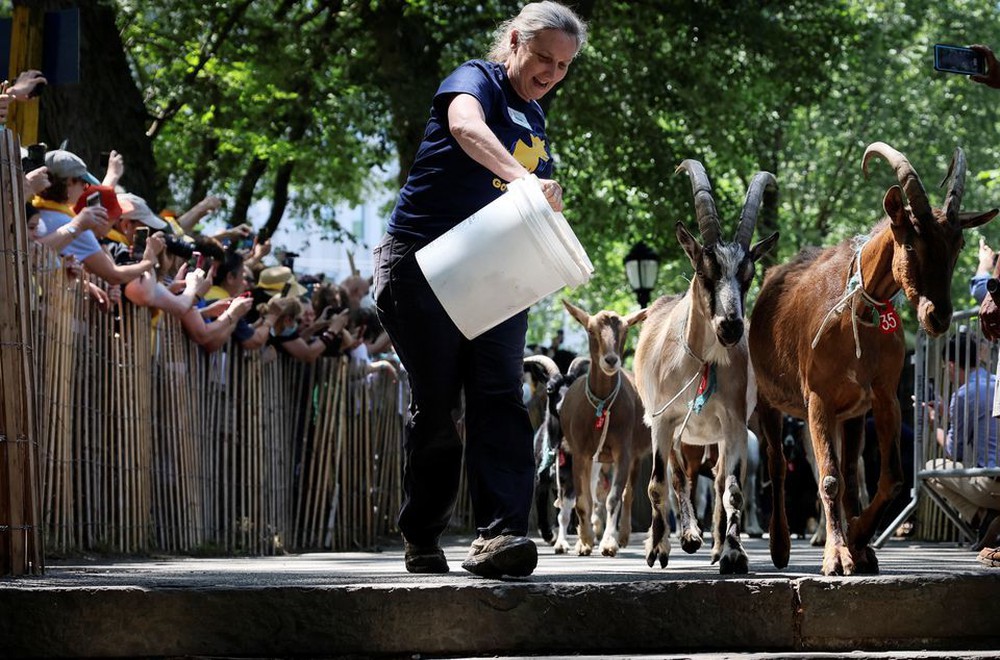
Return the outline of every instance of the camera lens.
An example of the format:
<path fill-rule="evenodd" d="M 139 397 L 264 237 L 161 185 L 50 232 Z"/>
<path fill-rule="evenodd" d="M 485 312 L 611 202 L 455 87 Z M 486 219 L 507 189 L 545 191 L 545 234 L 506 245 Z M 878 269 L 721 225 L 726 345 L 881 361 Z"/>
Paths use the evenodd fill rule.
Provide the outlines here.
<path fill-rule="evenodd" d="M 191 259 L 195 250 L 195 245 L 179 239 L 173 236 L 164 236 L 165 248 L 169 254 L 180 257 L 184 259 Z"/>

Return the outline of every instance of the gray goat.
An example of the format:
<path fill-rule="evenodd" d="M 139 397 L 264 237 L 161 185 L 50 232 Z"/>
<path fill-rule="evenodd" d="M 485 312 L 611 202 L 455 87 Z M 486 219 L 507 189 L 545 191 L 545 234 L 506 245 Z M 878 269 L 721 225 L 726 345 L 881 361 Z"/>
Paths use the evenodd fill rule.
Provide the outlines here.
<path fill-rule="evenodd" d="M 667 566 L 670 549 L 668 522 L 670 505 L 665 480 L 668 465 L 679 510 L 679 534 L 683 550 L 693 554 L 703 542 L 691 504 L 690 484 L 677 446 L 678 442 L 703 445 L 719 442 L 719 457 L 715 472 L 712 562 L 720 561 L 720 573 L 747 573 L 748 560 L 739 538 L 739 521 L 743 500 L 740 484 L 747 460 L 747 419 L 754 409 L 756 395 L 745 332 L 745 296 L 755 274 L 755 263 L 776 245 L 778 233 L 750 246 L 764 189 L 777 187 L 773 174 L 759 171 L 750 182 L 734 242 L 723 242 L 711 185 L 702 163 L 690 159 L 682 162 L 676 172 L 686 171 L 690 178 L 703 245 L 688 231 L 683 222 L 677 222 L 676 235 L 696 272 L 683 296 L 663 296 L 651 306 L 640 334 L 634 361 L 637 388 L 645 409 L 645 423 L 652 428 L 653 466 L 648 492 L 652 505 L 652 523 L 645 547 L 647 565 Z"/>

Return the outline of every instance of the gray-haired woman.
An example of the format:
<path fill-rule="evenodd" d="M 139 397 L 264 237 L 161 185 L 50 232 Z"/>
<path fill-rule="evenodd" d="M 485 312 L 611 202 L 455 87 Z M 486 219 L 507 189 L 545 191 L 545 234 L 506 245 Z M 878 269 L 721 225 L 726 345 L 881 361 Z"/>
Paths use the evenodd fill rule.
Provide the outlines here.
<path fill-rule="evenodd" d="M 450 569 L 438 541 L 449 523 L 457 496 L 463 449 L 452 415 L 464 389 L 466 429 L 465 460 L 478 535 L 462 567 L 483 577 L 528 576 L 538 563 L 535 543 L 526 537 L 534 480 L 532 429 L 521 398 L 522 360 L 528 316 L 525 311 L 468 341 L 439 304 L 415 261 L 415 251 L 500 196 L 508 182 L 534 172 L 553 210 L 562 210 L 562 188 L 552 178 L 552 164 L 543 111 L 537 102 L 565 77 L 567 70 L 586 38 L 586 26 L 571 10 L 554 1 L 527 4 L 518 15 L 501 25 L 488 60 L 472 60 L 461 65 L 442 82 L 435 96 L 423 140 L 391 216 L 386 236 L 375 250 L 375 295 L 377 313 L 410 377 L 412 397 L 404 442 L 403 502 L 398 522 L 405 541 L 406 570 L 417 573 L 444 573 Z"/>

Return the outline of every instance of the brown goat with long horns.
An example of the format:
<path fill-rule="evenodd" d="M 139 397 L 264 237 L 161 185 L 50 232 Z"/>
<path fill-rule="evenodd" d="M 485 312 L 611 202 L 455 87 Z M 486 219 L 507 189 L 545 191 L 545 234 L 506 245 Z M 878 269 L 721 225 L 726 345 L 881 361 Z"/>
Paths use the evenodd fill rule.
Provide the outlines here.
<path fill-rule="evenodd" d="M 738 534 L 743 497 L 741 486 L 747 463 L 748 419 L 754 403 L 753 380 L 745 331 L 745 297 L 754 276 L 756 262 L 776 245 L 778 233 L 750 246 L 764 191 L 778 187 L 772 174 L 758 171 L 749 184 L 734 241 L 725 242 L 707 174 L 701 162 L 685 159 L 676 170 L 688 172 L 703 244 L 690 234 L 682 222 L 677 222 L 676 235 L 696 272 L 684 296 L 662 296 L 650 308 L 641 331 L 634 359 L 637 389 L 645 407 L 645 422 L 652 428 L 653 468 L 648 490 L 652 506 L 652 525 L 645 545 L 647 565 L 667 566 L 670 549 L 668 522 L 670 503 L 666 482 L 668 466 L 679 509 L 678 531 L 684 551 L 695 552 L 703 542 L 691 502 L 691 487 L 677 442 L 702 445 L 720 444 L 715 483 L 712 562 L 719 561 L 721 573 L 748 573 L 748 559 Z"/>
<path fill-rule="evenodd" d="M 956 261 L 963 244 L 962 230 L 988 223 L 999 212 L 960 213 L 967 164 L 962 150 L 957 148 L 946 180 L 951 179 L 943 209 L 932 209 L 917 174 L 904 155 L 880 141 L 867 147 L 861 165 L 866 176 L 871 158 L 881 157 L 895 170 L 899 183 L 887 191 L 882 202 L 886 215 L 867 235 L 826 249 L 805 249 L 789 263 L 768 270 L 752 314 L 749 333 L 750 352 L 758 384 L 758 411 L 767 443 L 773 502 L 770 535 L 771 558 L 778 569 L 788 565 L 790 545 L 784 498 L 785 467 L 780 438 L 781 412 L 807 420 L 819 471 L 819 492 L 826 517 L 826 542 L 821 572 L 826 575 L 878 572 L 876 555 L 868 545 L 885 510 L 902 486 L 900 446 L 901 414 L 896 394 L 905 355 L 904 336 L 891 300 L 901 290 L 916 309 L 921 326 L 933 337 L 946 332 L 952 317 L 951 283 Z M 881 462 L 877 493 L 867 508 L 859 510 L 858 459 L 863 443 L 865 414 L 871 409 L 874 414 Z"/>

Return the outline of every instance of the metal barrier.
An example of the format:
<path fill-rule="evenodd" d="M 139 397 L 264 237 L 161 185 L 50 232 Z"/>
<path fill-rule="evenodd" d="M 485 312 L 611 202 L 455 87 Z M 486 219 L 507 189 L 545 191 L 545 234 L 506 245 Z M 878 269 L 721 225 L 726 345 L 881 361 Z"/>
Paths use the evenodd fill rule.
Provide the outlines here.
<path fill-rule="evenodd" d="M 913 359 L 914 369 L 914 485 L 908 505 L 874 542 L 878 548 L 918 510 L 922 524 L 921 537 L 927 540 L 956 540 L 955 535 L 975 541 L 976 533 L 960 515 L 952 503 L 931 486 L 930 480 L 967 480 L 983 477 L 997 479 L 996 489 L 1000 494 L 1000 459 L 997 455 L 997 419 L 992 416 L 994 405 L 994 387 L 987 387 L 988 395 L 976 388 L 973 394 L 964 398 L 964 404 L 953 412 L 949 410 L 952 397 L 966 382 L 959 379 L 958 370 L 950 371 L 946 357 L 947 344 L 955 337 L 966 346 L 965 359 L 957 364 L 967 373 L 976 373 L 988 382 L 998 363 L 998 347 L 981 336 L 977 309 L 955 313 L 948 333 L 938 338 L 928 337 L 922 330 L 918 331 Z M 938 438 L 940 428 L 944 432 L 954 425 L 969 431 L 957 439 L 954 453 L 948 456 Z M 975 347 L 976 359 L 967 347 Z"/>
<path fill-rule="evenodd" d="M 36 249 L 34 328 L 39 381 L 42 517 L 47 552 L 67 553 L 89 550 L 134 554 L 155 551 L 180 552 L 270 554 L 284 550 L 365 548 L 375 546 L 379 537 L 393 532 L 400 499 L 400 452 L 407 384 L 372 376 L 346 358 L 323 359 L 312 365 L 231 345 L 209 355 L 186 338 L 177 319 L 122 303 L 120 316 L 103 312 L 87 299 L 84 281 L 67 281 L 60 262 L 51 252 Z"/>

